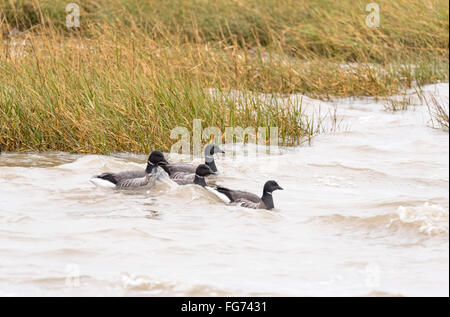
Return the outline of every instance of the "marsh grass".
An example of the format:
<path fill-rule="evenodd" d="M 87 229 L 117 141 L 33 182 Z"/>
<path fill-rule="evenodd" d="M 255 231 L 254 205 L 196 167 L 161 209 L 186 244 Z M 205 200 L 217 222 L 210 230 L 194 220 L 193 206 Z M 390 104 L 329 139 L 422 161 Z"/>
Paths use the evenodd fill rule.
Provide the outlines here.
<path fill-rule="evenodd" d="M 441 129 L 448 132 L 449 130 L 449 103 L 448 98 L 445 102 L 443 99 L 439 99 L 432 95 L 428 98 L 424 97 L 424 100 L 429 112 L 432 127 Z"/>
<path fill-rule="evenodd" d="M 365 24 L 365 1 L 332 2 L 327 0 L 301 1 L 250 0 L 246 1 L 220 0 L 166 1 L 122 0 L 116 1 L 90 0 L 81 1 L 81 28 L 68 30 L 65 25 L 65 1 L 16 0 L 0 2 L 0 146 L 8 150 L 54 150 L 103 153 L 115 151 L 147 152 L 154 147 L 167 151 L 175 140 L 170 139 L 170 130 L 179 125 L 192 130 L 192 119 L 202 119 L 202 126 L 215 126 L 223 130 L 226 126 L 258 127 L 278 126 L 282 144 L 290 145 L 307 140 L 321 131 L 320 118 L 308 118 L 302 113 L 300 104 L 282 103 L 276 98 L 258 98 L 260 93 L 284 96 L 295 92 L 322 99 L 352 96 L 390 96 L 412 86 L 448 80 L 448 3 L 444 1 L 378 1 L 381 9 L 381 24 L 379 28 L 368 28 Z M 236 100 L 229 93 L 237 89 L 250 97 Z M 212 88 L 222 92 L 223 98 L 213 98 L 207 91 Z"/>
<path fill-rule="evenodd" d="M 409 109 L 414 106 L 411 96 L 406 93 L 408 92 L 404 92 L 403 95 L 394 97 L 387 97 L 384 101 L 384 110 L 387 111 L 394 112 L 401 111 L 405 111 Z"/>
<path fill-rule="evenodd" d="M 175 140 L 170 140 L 170 131 L 179 126 L 192 130 L 193 119 L 202 119 L 202 127 L 215 126 L 224 131 L 226 126 L 257 127 L 278 127 L 282 143 L 287 145 L 301 143 L 303 137 L 308 138 L 315 133 L 313 126 L 301 113 L 301 105 L 285 103 L 280 104 L 277 98 L 262 99 L 248 93 L 245 98 L 233 99 L 226 90 L 218 90 L 222 98 L 213 98 L 199 80 L 189 80 L 179 74 L 160 71 L 160 59 L 146 56 L 144 48 L 141 55 L 128 56 L 127 42 L 107 47 L 104 41 L 100 47 L 94 43 L 76 42 L 62 45 L 56 40 L 39 36 L 40 42 L 28 37 L 23 56 L 1 64 L 1 100 L 0 115 L 2 119 L 0 127 L 1 142 L 4 149 L 37 150 L 57 150 L 75 152 L 107 153 L 113 151 L 145 152 L 155 148 L 167 151 Z"/>

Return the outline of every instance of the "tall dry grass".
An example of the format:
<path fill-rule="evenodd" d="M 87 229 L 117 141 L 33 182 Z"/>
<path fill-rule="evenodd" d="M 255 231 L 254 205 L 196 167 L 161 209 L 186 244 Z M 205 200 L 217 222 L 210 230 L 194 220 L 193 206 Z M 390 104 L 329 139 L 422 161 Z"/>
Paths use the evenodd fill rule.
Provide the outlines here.
<path fill-rule="evenodd" d="M 430 117 L 431 125 L 433 128 L 437 128 L 449 132 L 449 128 L 450 124 L 449 115 L 450 111 L 449 104 L 449 99 L 447 98 L 437 97 L 433 95 L 428 96 L 422 95 L 420 98 L 423 103 L 427 106 Z"/>
<path fill-rule="evenodd" d="M 380 28 L 368 28 L 365 24 L 365 2 L 251 0 L 247 1 L 217 0 L 171 1 L 125 0 L 116 1 L 92 0 L 79 1 L 81 9 L 81 28 L 68 30 L 65 25 L 65 1 L 16 0 L 0 2 L 2 36 L 0 44 L 0 146 L 7 150 L 55 150 L 106 153 L 112 151 L 146 152 L 152 148 L 169 149 L 174 140 L 170 140 L 170 130 L 177 126 L 192 128 L 192 120 L 199 117 L 205 126 L 217 126 L 223 131 L 226 126 L 278 126 L 282 140 L 287 144 L 294 144 L 316 133 L 315 123 L 301 114 L 301 105 L 280 105 L 276 98 L 259 98 L 250 92 L 276 94 L 302 93 L 320 98 L 331 98 L 337 96 L 384 96 L 393 94 L 404 88 L 448 79 L 448 3 L 444 1 L 378 1 L 381 11 Z M 226 94 L 231 89 L 248 92 L 248 97 L 237 101 Z M 211 98 L 209 87 L 223 92 L 223 99 Z"/>

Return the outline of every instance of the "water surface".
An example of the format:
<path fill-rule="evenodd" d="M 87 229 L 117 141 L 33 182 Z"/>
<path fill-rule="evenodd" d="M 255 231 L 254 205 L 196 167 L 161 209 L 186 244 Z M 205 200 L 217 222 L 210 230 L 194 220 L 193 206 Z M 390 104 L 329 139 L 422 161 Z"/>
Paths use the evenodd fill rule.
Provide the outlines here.
<path fill-rule="evenodd" d="M 268 156 L 248 157 L 241 146 L 224 145 L 226 156 L 219 157 L 217 163 L 222 174 L 215 181 L 227 186 L 260 193 L 265 180 L 274 179 L 286 190 L 274 192 L 276 210 L 260 211 L 225 205 L 209 193 L 195 186 L 175 187 L 159 184 L 150 190 L 122 191 L 97 187 L 89 181 L 91 176 L 102 172 L 144 168 L 147 156 L 126 154 L 106 156 L 59 153 L 34 154 L 4 153 L 0 155 L 0 295 L 95 295 L 116 296 L 181 295 L 203 296 L 217 295 L 358 296 L 449 296 L 449 134 L 430 127 L 428 110 L 422 106 L 404 112 L 390 113 L 383 110 L 383 104 L 372 100 L 345 99 L 327 103 L 305 98 L 304 105 L 316 109 L 337 106 L 342 125 L 340 130 L 317 137 L 310 146 L 282 149 Z M 448 98 L 448 84 L 427 86 L 426 91 Z M 184 158 L 171 155 L 169 161 Z"/>

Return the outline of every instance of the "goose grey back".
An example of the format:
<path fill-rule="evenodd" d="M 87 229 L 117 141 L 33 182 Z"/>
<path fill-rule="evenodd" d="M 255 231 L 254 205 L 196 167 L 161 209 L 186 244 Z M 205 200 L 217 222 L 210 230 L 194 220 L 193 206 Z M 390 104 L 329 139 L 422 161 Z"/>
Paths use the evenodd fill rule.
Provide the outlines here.
<path fill-rule="evenodd" d="M 155 182 L 157 177 L 156 172 L 158 166 L 164 167 L 168 164 L 162 152 L 158 151 L 153 151 L 149 156 L 146 168 L 145 170 L 137 170 L 120 172 L 116 173 L 112 173 L 108 172 L 94 177 L 108 181 L 115 185 L 118 188 L 133 188 L 151 185 Z"/>
<path fill-rule="evenodd" d="M 205 160 L 205 164 L 209 166 L 214 174 L 218 172 L 214 159 L 214 155 L 220 153 L 225 153 L 220 147 L 214 144 L 207 144 L 204 150 Z M 192 164 L 186 163 L 172 163 L 164 167 L 166 171 L 172 179 L 175 174 L 179 172 L 186 173 L 190 173 L 194 174 L 196 170 L 197 166 Z"/>

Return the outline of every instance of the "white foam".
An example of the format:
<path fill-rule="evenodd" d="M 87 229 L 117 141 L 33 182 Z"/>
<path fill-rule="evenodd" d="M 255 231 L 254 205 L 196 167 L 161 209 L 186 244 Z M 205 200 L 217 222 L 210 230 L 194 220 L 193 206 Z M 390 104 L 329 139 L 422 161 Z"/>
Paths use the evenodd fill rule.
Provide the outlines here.
<path fill-rule="evenodd" d="M 398 207 L 397 211 L 400 221 L 406 224 L 415 224 L 418 228 L 420 232 L 428 235 L 443 234 L 441 233 L 448 234 L 449 228 L 449 210 L 444 208 L 440 205 L 436 205 L 426 202 L 423 206 L 411 207 L 404 207 L 402 206 Z"/>

